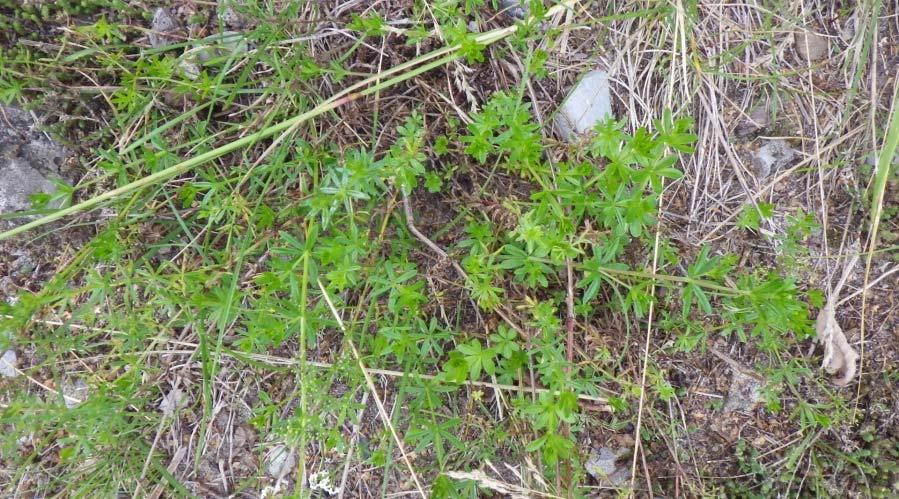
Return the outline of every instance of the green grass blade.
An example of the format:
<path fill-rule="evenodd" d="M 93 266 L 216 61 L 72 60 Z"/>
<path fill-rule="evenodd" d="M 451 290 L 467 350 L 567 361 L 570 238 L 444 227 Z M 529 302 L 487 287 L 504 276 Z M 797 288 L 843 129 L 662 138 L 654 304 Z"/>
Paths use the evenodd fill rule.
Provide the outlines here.
<path fill-rule="evenodd" d="M 33 221 L 0 233 L 0 241 L 77 213 L 88 211 L 106 202 L 154 184 L 165 181 L 190 170 L 195 167 L 258 142 L 341 106 L 342 104 L 409 79 L 423 72 L 457 58 L 459 45 L 441 48 L 361 81 L 336 94 L 311 110 L 286 120 L 150 175 Z M 517 24 L 509 27 L 491 31 L 477 37 L 478 42 L 487 45 L 505 38 L 517 30 Z M 545 17 L 549 17 L 576 4 L 578 0 L 569 0 L 548 10 Z M 436 58 L 440 58 L 413 70 L 405 71 Z M 352 93 L 355 89 L 367 87 L 363 92 Z M 383 78 L 397 73 L 401 74 L 389 79 Z"/>

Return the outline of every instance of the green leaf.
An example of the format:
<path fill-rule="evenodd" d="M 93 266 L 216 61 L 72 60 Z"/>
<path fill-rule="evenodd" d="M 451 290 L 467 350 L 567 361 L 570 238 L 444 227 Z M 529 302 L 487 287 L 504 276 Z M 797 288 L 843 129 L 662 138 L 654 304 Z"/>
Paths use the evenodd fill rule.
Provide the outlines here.
<path fill-rule="evenodd" d="M 474 380 L 479 380 L 482 370 L 489 375 L 494 375 L 496 371 L 494 359 L 496 352 L 491 348 L 483 348 L 479 340 L 474 339 L 466 343 L 461 344 L 456 348 L 463 356 L 468 368 L 469 379 Z"/>

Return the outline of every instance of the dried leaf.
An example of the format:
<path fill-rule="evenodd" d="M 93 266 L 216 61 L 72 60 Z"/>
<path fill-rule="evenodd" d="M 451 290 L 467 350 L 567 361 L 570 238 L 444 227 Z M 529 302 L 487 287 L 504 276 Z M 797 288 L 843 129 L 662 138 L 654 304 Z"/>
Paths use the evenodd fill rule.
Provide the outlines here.
<path fill-rule="evenodd" d="M 829 374 L 835 374 L 842 371 L 843 375 L 833 381 L 837 386 L 846 386 L 855 375 L 857 368 L 856 363 L 859 357 L 857 353 L 849 344 L 843 331 L 836 318 L 836 304 L 839 300 L 839 295 L 859 257 L 856 252 L 850 259 L 844 268 L 840 281 L 831 293 L 825 305 L 819 313 L 816 323 L 816 330 L 818 342 L 824 345 L 824 357 L 822 361 L 822 366 Z"/>
<path fill-rule="evenodd" d="M 851 381 L 856 372 L 856 362 L 859 357 L 857 353 L 849 344 L 841 328 L 836 319 L 833 301 L 829 300 L 819 313 L 816 324 L 816 331 L 819 342 L 823 344 L 825 351 L 822 366 L 828 373 L 833 374 L 843 371 L 843 376 L 833 381 L 839 386 L 845 386 Z"/>

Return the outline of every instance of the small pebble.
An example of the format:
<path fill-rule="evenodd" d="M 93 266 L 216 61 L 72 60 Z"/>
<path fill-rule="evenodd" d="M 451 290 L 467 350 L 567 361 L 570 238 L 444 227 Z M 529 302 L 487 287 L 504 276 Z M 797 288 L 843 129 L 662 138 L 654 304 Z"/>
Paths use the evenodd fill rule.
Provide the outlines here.
<path fill-rule="evenodd" d="M 763 179 L 773 172 L 790 164 L 796 156 L 796 151 L 789 146 L 784 140 L 777 139 L 768 141 L 753 155 L 753 165 L 755 168 L 757 177 Z"/>
<path fill-rule="evenodd" d="M 237 12 L 234 8 L 234 4 L 238 2 L 228 2 L 222 9 L 220 5 L 219 18 L 225 26 L 234 29 L 240 29 L 245 28 L 246 22 L 242 15 Z"/>
<path fill-rule="evenodd" d="M 500 10 L 508 16 L 520 20 L 525 18 L 528 13 L 528 8 L 526 3 L 521 0 L 501 0 L 500 5 Z"/>
<path fill-rule="evenodd" d="M 769 117 L 770 113 L 767 105 L 762 104 L 752 108 L 747 117 L 742 120 L 736 128 L 735 132 L 738 137 L 744 138 L 766 128 L 769 124 Z"/>
<path fill-rule="evenodd" d="M 89 388 L 83 379 L 78 379 L 73 382 L 66 382 L 63 386 L 63 393 L 66 407 L 71 409 L 81 404 L 87 399 Z"/>
<path fill-rule="evenodd" d="M 6 350 L 0 358 L 0 376 L 10 378 L 18 377 L 18 372 L 16 368 L 17 364 L 17 356 L 15 350 Z"/>
<path fill-rule="evenodd" d="M 595 70 L 586 74 L 575 86 L 565 99 L 562 104 L 555 120 L 556 128 L 562 137 L 571 142 L 576 141 L 578 135 L 588 131 L 603 120 L 613 116 L 611 105 L 611 93 L 608 73 L 601 70 Z"/>
<path fill-rule="evenodd" d="M 729 390 L 728 395 L 723 408 L 724 412 L 747 412 L 752 410 L 761 399 L 761 390 L 763 387 L 763 383 L 755 378 L 744 374 L 738 371 L 734 371 Z"/>
<path fill-rule="evenodd" d="M 630 473 L 627 467 L 618 465 L 617 460 L 628 453 L 628 449 L 623 448 L 616 450 L 606 447 L 601 447 L 600 449 L 592 451 L 588 460 L 585 464 L 586 471 L 597 480 L 601 482 L 606 482 L 614 486 L 619 486 L 627 482 L 630 477 Z"/>
<path fill-rule="evenodd" d="M 269 476 L 277 479 L 286 476 L 296 465 L 296 458 L 293 452 L 289 450 L 286 446 L 278 444 L 267 453 L 267 459 L 266 470 Z"/>
<path fill-rule="evenodd" d="M 179 23 L 168 9 L 164 8 L 158 8 L 155 12 L 151 24 L 151 31 L 149 34 L 149 40 L 152 47 L 158 48 L 173 44 L 177 39 L 170 34 L 178 29 Z"/>
<path fill-rule="evenodd" d="M 795 48 L 800 58 L 807 62 L 813 62 L 827 57 L 829 50 L 829 40 L 825 37 L 808 31 L 805 31 L 795 34 Z"/>

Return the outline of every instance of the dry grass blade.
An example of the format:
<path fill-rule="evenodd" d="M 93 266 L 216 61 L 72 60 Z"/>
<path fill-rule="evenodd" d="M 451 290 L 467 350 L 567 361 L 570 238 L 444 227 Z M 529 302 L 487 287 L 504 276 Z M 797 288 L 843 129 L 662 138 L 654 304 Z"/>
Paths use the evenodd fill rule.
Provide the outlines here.
<path fill-rule="evenodd" d="M 255 144 L 264 139 L 280 134 L 280 140 L 301 124 L 352 101 L 372 94 L 412 78 L 424 72 L 458 59 L 460 46 L 455 45 L 436 50 L 360 81 L 337 93 L 308 111 L 216 148 L 140 179 L 14 228 L 0 233 L 0 241 L 60 219 L 98 207 L 104 203 L 157 183 L 164 182 L 195 167 L 241 149 Z M 503 39 L 517 31 L 518 24 L 485 33 L 476 37 L 478 43 L 488 45 Z M 546 12 L 546 17 L 551 17 L 560 11 L 572 8 L 579 0 L 569 0 L 553 7 Z M 394 74 L 398 75 L 388 79 L 384 77 Z"/>
<path fill-rule="evenodd" d="M 428 497 L 423 488 L 405 450 L 405 447 L 392 424 L 391 420 L 377 391 L 373 381 L 356 348 L 354 343 L 346 334 L 346 329 L 343 322 L 322 282 L 319 280 L 318 285 L 329 308 L 344 335 L 359 366 L 365 378 L 368 388 L 374 399 L 381 417 L 382 421 L 391 434 L 400 451 L 405 464 L 408 469 L 420 495 L 424 498 Z"/>
<path fill-rule="evenodd" d="M 529 489 L 520 486 L 507 483 L 492 478 L 482 471 L 478 470 L 469 472 L 455 471 L 451 471 L 444 473 L 447 477 L 458 480 L 471 480 L 477 482 L 480 487 L 502 494 L 506 494 L 512 499 L 528 499 L 536 496 L 554 498 L 561 498 L 558 496 Z"/>

